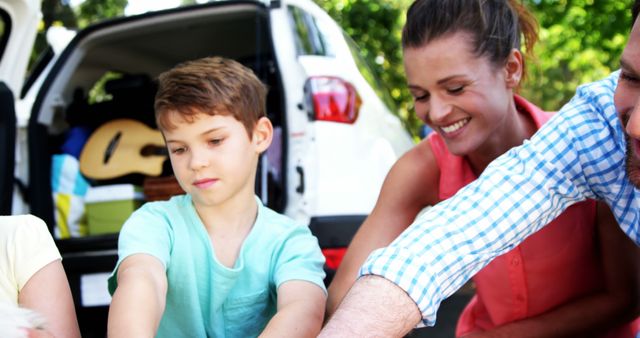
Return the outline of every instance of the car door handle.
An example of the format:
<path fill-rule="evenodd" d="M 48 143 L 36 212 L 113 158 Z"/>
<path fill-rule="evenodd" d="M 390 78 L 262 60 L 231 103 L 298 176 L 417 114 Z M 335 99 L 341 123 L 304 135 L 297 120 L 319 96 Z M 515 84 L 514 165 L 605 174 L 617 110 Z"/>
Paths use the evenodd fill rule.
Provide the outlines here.
<path fill-rule="evenodd" d="M 296 187 L 296 192 L 302 194 L 303 194 L 305 189 L 304 172 L 303 168 L 300 166 L 296 166 L 296 171 L 298 174 L 300 179 L 298 187 Z"/>

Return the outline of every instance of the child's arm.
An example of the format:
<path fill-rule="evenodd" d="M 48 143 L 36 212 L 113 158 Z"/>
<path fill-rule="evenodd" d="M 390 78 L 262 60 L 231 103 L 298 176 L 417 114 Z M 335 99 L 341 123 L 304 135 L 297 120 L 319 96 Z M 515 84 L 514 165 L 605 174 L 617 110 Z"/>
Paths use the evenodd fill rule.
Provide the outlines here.
<path fill-rule="evenodd" d="M 299 280 L 291 280 L 281 284 L 277 292 L 277 313 L 270 321 L 260 337 L 316 337 L 320 331 L 324 316 L 326 300 L 326 295 L 323 289 L 317 285 L 311 282 Z"/>
<path fill-rule="evenodd" d="M 167 280 L 163 264 L 155 257 L 145 254 L 135 254 L 124 259 L 117 270 L 117 281 L 118 285 L 113 296 L 109 311 L 108 326 L 108 337 L 154 337 L 160 322 L 161 317 L 164 311 L 167 288 Z"/>

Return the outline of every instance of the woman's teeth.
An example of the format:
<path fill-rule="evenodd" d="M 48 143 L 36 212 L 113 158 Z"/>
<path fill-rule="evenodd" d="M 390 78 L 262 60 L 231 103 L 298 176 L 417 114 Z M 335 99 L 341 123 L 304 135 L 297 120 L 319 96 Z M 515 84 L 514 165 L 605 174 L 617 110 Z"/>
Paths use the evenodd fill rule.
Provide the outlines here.
<path fill-rule="evenodd" d="M 469 120 L 468 117 L 467 119 L 461 120 L 455 123 L 448 126 L 444 126 L 440 128 L 446 133 L 451 133 L 456 131 L 466 125 Z"/>

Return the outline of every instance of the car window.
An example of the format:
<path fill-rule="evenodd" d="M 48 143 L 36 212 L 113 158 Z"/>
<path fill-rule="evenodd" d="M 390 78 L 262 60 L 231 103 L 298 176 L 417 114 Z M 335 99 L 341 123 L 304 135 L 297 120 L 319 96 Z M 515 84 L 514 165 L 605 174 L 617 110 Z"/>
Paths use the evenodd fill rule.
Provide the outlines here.
<path fill-rule="evenodd" d="M 45 50 L 41 52 L 34 62 L 30 67 L 29 72 L 22 87 L 20 97 L 23 98 L 25 97 L 28 91 L 42 73 L 46 67 L 55 55 L 53 50 L 49 45 Z"/>
<path fill-rule="evenodd" d="M 6 11 L 0 9 L 0 60 L 2 60 L 10 34 L 11 28 L 11 24 L 10 17 Z"/>
<path fill-rule="evenodd" d="M 320 32 L 314 17 L 310 14 L 299 8 L 294 6 L 288 6 L 289 19 L 291 20 L 294 31 L 293 31 L 297 54 L 300 55 L 329 55 L 323 35 Z"/>
<path fill-rule="evenodd" d="M 382 86 L 382 83 L 378 76 L 373 72 L 367 62 L 362 55 L 358 46 L 349 35 L 343 32 L 346 41 L 357 66 L 360 72 L 389 110 L 393 112 L 397 112 L 397 105 L 386 88 Z"/>

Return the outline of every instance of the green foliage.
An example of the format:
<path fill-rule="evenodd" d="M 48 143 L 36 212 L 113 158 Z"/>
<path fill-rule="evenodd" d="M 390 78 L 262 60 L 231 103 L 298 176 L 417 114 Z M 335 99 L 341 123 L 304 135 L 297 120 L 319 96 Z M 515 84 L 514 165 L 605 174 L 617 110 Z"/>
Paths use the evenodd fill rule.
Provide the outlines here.
<path fill-rule="evenodd" d="M 108 18 L 124 15 L 124 10 L 129 0 L 86 0 L 80 4 L 77 14 L 80 28 L 84 27 L 92 23 Z"/>
<path fill-rule="evenodd" d="M 38 31 L 33 52 L 30 59 L 30 66 L 32 66 L 42 51 L 47 47 L 45 33 L 49 27 L 56 25 L 61 25 L 70 29 L 77 28 L 83 28 L 91 24 L 104 19 L 122 15 L 129 0 L 86 0 L 74 11 L 69 5 L 67 1 L 55 0 L 43 0 L 42 7 L 43 19 Z"/>
<path fill-rule="evenodd" d="M 70 7 L 59 0 L 43 0 L 41 9 L 43 15 L 41 24 L 38 28 L 38 32 L 30 59 L 29 63 L 30 67 L 35 63 L 40 54 L 47 46 L 45 34 L 48 28 L 54 25 L 62 25 L 70 28 L 77 27 L 77 22 L 75 14 Z"/>
<path fill-rule="evenodd" d="M 599 79 L 616 69 L 630 28 L 630 11 L 632 0 L 612 1 L 590 0 L 522 0 L 532 11 L 540 23 L 540 40 L 534 51 L 537 59 L 528 61 L 528 79 L 521 87 L 521 94 L 533 102 L 548 110 L 557 110 L 572 97 L 579 84 Z M 397 114 L 415 138 L 418 134 L 422 123 L 416 119 L 411 109 L 412 101 L 407 89 L 404 74 L 400 36 L 405 17 L 405 13 L 412 0 L 381 1 L 377 0 L 314 0 L 327 11 L 360 46 L 363 56 L 390 92 L 398 107 Z"/>
<path fill-rule="evenodd" d="M 605 77 L 619 66 L 619 57 L 625 45 L 631 25 L 631 17 L 630 10 L 633 0 L 615 1 L 575 0 L 527 0 L 527 4 L 534 13 L 540 24 L 540 41 L 534 50 L 538 60 L 529 60 L 529 78 L 523 85 L 521 93 L 531 101 L 548 110 L 557 110 L 572 97 L 578 85 Z"/>
<path fill-rule="evenodd" d="M 122 78 L 123 74 L 121 74 L 116 72 L 108 71 L 98 80 L 90 90 L 88 96 L 89 104 L 93 104 L 101 102 L 109 101 L 113 99 L 112 95 L 106 92 L 105 85 L 110 80 Z"/>
<path fill-rule="evenodd" d="M 75 15 L 69 5 L 64 3 L 59 0 L 43 0 L 42 4 L 43 24 L 43 30 L 53 25 L 57 22 L 67 27 L 76 27 L 77 23 Z"/>

